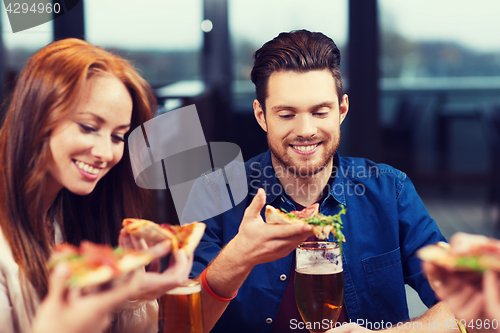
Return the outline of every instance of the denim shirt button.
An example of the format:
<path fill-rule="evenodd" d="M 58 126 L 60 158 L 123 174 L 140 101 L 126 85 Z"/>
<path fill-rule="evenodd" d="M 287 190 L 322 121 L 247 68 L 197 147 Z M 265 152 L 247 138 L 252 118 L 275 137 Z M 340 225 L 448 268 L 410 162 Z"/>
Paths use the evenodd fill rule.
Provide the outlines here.
<path fill-rule="evenodd" d="M 271 324 L 273 321 L 273 319 L 271 318 L 267 318 L 266 321 L 267 324 Z"/>
<path fill-rule="evenodd" d="M 282 274 L 281 276 L 280 274 L 280 279 L 281 281 L 285 281 L 287 278 L 288 277 L 284 274 Z"/>

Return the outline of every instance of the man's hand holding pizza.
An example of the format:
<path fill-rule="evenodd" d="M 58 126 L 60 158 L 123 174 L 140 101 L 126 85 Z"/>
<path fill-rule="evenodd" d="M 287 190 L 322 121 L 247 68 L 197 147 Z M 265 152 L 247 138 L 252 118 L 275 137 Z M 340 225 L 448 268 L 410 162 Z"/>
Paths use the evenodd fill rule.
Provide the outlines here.
<path fill-rule="evenodd" d="M 289 224 L 283 225 L 265 223 L 261 215 L 262 210 L 266 201 L 266 196 L 263 189 L 259 189 L 251 203 L 246 209 L 238 233 L 222 250 L 216 258 L 212 261 L 204 272 L 205 280 L 213 295 L 208 293 L 202 288 L 202 302 L 204 317 L 204 326 L 206 331 L 210 330 L 224 311 L 230 299 L 233 298 L 255 265 L 276 260 L 289 254 L 301 243 L 313 235 L 312 226 L 303 224 Z M 214 298 L 214 294 L 219 297 Z"/>
<path fill-rule="evenodd" d="M 276 260 L 286 256 L 290 253 L 301 243 L 309 237 L 313 235 L 312 226 L 304 224 L 278 224 L 270 223 L 270 221 L 264 222 L 261 215 L 261 211 L 264 206 L 266 199 L 265 193 L 263 189 L 259 189 L 251 204 L 246 209 L 237 235 L 230 242 L 227 247 L 233 251 L 233 256 L 242 260 L 241 264 L 247 266 L 251 269 L 255 265 Z"/>

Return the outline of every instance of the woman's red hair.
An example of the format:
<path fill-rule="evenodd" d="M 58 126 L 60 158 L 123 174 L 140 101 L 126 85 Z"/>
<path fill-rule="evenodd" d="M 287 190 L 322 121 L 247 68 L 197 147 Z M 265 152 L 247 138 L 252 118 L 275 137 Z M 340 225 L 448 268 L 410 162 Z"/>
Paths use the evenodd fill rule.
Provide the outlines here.
<path fill-rule="evenodd" d="M 46 263 L 54 243 L 53 221 L 57 220 L 67 241 L 77 245 L 83 239 L 116 245 L 121 221 L 124 217 L 140 217 L 146 193 L 135 184 L 126 144 L 122 160 L 101 179 L 92 193 L 86 196 L 77 196 L 63 188 L 48 212 L 43 211 L 42 199 L 47 171 L 46 167 L 50 156 L 49 139 L 52 131 L 58 122 L 66 117 L 79 103 L 92 75 L 112 74 L 122 81 L 129 91 L 133 101 L 131 129 L 135 128 L 151 118 L 155 103 L 154 95 L 149 85 L 127 61 L 100 48 L 78 39 L 66 39 L 52 43 L 38 51 L 29 59 L 16 84 L 0 135 L 0 221 L 0 225 L 20 269 L 21 277 L 31 282 L 39 297 L 43 298 L 47 292 L 48 273 Z"/>

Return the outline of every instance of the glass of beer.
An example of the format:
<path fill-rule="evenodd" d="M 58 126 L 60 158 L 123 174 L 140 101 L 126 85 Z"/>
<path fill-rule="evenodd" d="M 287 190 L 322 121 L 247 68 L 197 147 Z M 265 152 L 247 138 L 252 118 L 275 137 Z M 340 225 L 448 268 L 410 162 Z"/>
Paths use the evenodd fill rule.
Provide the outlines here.
<path fill-rule="evenodd" d="M 335 324 L 340 314 L 343 305 L 344 291 L 344 277 L 340 250 L 337 243 L 331 242 L 305 242 L 297 247 L 296 252 L 296 264 L 294 286 L 296 303 L 300 314 L 307 328 L 312 332 L 324 332 Z"/>
<path fill-rule="evenodd" d="M 203 321 L 200 292 L 201 288 L 199 281 L 190 280 L 186 285 L 181 286 L 169 291 L 159 299 L 159 333 L 203 333 Z"/>

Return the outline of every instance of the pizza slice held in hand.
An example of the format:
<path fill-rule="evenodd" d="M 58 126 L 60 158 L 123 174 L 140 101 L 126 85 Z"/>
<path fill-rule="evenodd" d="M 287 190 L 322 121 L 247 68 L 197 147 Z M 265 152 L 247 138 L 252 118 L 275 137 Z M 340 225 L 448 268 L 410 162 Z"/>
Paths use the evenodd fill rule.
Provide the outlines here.
<path fill-rule="evenodd" d="M 172 243 L 172 251 L 175 252 L 179 249 L 184 249 L 189 254 L 193 253 L 203 236 L 205 229 L 205 223 L 195 222 L 182 226 L 166 224 L 158 224 L 149 220 L 139 219 L 128 219 L 124 219 L 122 225 L 128 233 L 144 239 L 151 246 L 169 239 Z"/>
<path fill-rule="evenodd" d="M 87 241 L 82 241 L 79 248 L 70 244 L 64 243 L 56 245 L 50 259 L 48 264 L 50 269 L 61 263 L 68 265 L 70 272 L 70 277 L 68 281 L 68 286 L 81 288 L 101 285 L 110 282 L 117 282 L 125 278 L 129 273 L 138 268 L 147 265 L 154 257 L 150 254 L 142 251 L 128 250 L 124 250 L 120 248 L 114 249 L 110 246 L 106 245 L 97 244 Z"/>
<path fill-rule="evenodd" d="M 468 271 L 483 272 L 487 270 L 492 270 L 500 272 L 500 241 L 490 238 L 484 236 L 461 233 L 456 233 L 450 240 L 450 244 L 442 242 L 424 247 L 418 251 L 418 257 L 424 261 L 427 261 L 448 269 L 458 271 Z"/>
<path fill-rule="evenodd" d="M 318 239 L 327 239 L 331 232 L 339 242 L 345 242 L 345 238 L 341 230 L 342 224 L 341 215 L 346 213 L 346 208 L 343 206 L 338 214 L 331 216 L 327 216 L 319 212 L 319 204 L 317 203 L 298 211 L 285 212 L 285 210 L 281 211 L 269 205 L 266 206 L 265 212 L 266 222 L 276 224 L 289 224 L 298 223 L 311 224 L 313 227 L 313 232 Z"/>

